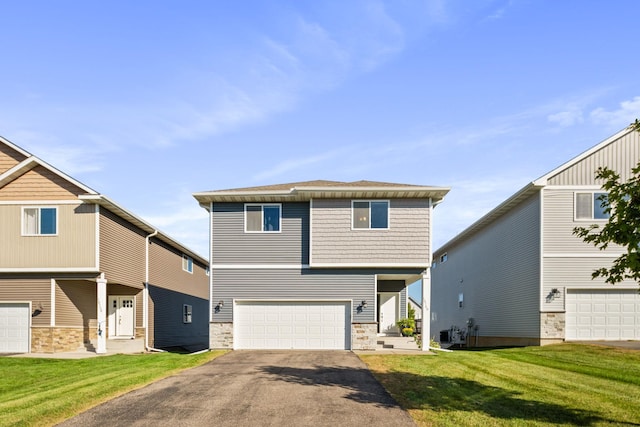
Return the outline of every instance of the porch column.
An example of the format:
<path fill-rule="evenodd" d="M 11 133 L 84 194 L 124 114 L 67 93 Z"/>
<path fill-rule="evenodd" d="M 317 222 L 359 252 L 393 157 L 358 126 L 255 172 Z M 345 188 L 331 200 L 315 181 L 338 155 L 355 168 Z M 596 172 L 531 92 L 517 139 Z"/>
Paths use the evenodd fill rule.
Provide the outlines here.
<path fill-rule="evenodd" d="M 106 353 L 106 321 L 107 299 L 107 281 L 104 277 L 104 273 L 102 273 L 100 278 L 96 279 L 97 285 L 97 321 L 98 325 L 97 344 L 96 353 L 101 354 Z"/>
<path fill-rule="evenodd" d="M 422 318 L 421 344 L 421 351 L 428 351 L 430 346 L 430 303 L 431 289 L 430 266 L 423 272 L 422 281 L 422 313 L 421 320 Z"/>

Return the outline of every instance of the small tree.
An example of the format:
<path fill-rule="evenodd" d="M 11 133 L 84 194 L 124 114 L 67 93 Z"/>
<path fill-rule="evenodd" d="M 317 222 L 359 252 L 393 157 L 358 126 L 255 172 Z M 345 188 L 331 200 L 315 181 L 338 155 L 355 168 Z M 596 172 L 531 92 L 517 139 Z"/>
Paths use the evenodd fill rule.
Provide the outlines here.
<path fill-rule="evenodd" d="M 602 188 L 608 192 L 608 196 L 599 198 L 605 213 L 609 214 L 609 221 L 601 227 L 595 224 L 585 227 L 574 227 L 573 234 L 592 244 L 602 250 L 606 249 L 610 244 L 617 244 L 626 248 L 626 252 L 614 260 L 613 265 L 609 268 L 599 268 L 592 273 L 592 278 L 603 277 L 607 283 L 616 284 L 627 278 L 640 282 L 640 213 L 640 161 L 632 170 L 632 175 L 626 182 L 622 182 L 619 174 L 606 167 L 599 167 L 596 172 L 596 178 L 604 181 Z M 629 126 L 640 133 L 640 123 L 638 119 Z"/>
<path fill-rule="evenodd" d="M 408 303 L 407 306 L 407 317 L 410 319 L 415 319 L 415 310 L 412 306 L 411 303 Z"/>

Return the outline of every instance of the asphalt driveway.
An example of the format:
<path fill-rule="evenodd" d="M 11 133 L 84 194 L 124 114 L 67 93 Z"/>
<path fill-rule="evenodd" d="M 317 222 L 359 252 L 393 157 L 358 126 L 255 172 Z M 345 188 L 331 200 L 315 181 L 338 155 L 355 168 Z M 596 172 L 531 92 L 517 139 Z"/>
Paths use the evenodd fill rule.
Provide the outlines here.
<path fill-rule="evenodd" d="M 237 427 L 249 425 L 262 426 L 330 426 L 353 425 L 416 426 L 408 414 L 401 408 L 375 379 L 360 359 L 354 353 L 343 351 L 232 351 L 200 367 L 188 370 L 112 400 L 83 413 L 61 424 L 66 427 L 75 426 L 85 427 L 110 425 L 145 426 L 183 426 L 232 425 Z"/>

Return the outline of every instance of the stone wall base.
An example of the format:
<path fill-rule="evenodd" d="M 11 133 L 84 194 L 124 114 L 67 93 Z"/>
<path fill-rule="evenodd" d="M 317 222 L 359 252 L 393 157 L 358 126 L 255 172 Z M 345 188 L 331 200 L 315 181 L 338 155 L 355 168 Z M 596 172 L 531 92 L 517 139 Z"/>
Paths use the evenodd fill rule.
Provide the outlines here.
<path fill-rule="evenodd" d="M 210 323 L 209 329 L 210 345 L 210 349 L 233 349 L 233 323 Z"/>
<path fill-rule="evenodd" d="M 550 340 L 564 340 L 566 328 L 566 314 L 563 312 L 541 312 L 540 324 L 541 326 L 541 339 Z"/>
<path fill-rule="evenodd" d="M 369 350 L 373 351 L 376 350 L 377 344 L 377 333 L 378 323 L 353 323 L 351 326 L 351 344 L 352 350 Z"/>
<path fill-rule="evenodd" d="M 85 344 L 89 342 L 84 339 L 90 335 L 89 328 L 59 327 L 31 327 L 31 352 L 46 353 L 71 352 L 81 350 L 86 350 Z"/>

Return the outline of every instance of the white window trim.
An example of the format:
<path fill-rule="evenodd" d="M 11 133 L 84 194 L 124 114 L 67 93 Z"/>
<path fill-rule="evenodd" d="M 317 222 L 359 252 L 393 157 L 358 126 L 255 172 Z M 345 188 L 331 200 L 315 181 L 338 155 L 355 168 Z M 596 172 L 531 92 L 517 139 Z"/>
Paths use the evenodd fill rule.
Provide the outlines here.
<path fill-rule="evenodd" d="M 58 206 L 36 205 L 32 205 L 28 206 L 21 206 L 21 236 L 26 237 L 53 237 L 58 236 L 59 224 L 59 211 Z M 55 226 L 56 232 L 53 234 L 40 234 L 42 233 L 29 234 L 25 232 L 25 225 L 24 221 L 25 217 L 25 209 L 39 209 L 37 210 L 46 209 L 54 209 L 56 217 L 55 216 L 56 221 Z M 40 221 L 40 213 L 38 216 L 38 221 Z M 40 229 L 40 223 L 38 223 L 38 229 Z"/>
<path fill-rule="evenodd" d="M 447 262 L 448 258 L 448 253 L 446 252 L 439 256 L 440 263 L 444 263 Z"/>
<path fill-rule="evenodd" d="M 244 220 L 244 232 L 253 234 L 258 233 L 258 234 L 263 233 L 276 234 L 282 232 L 282 203 L 245 203 L 243 208 Z M 247 206 L 258 206 L 262 207 L 261 212 L 261 227 L 264 228 L 264 207 L 275 206 L 279 207 L 279 219 L 278 217 L 279 225 L 279 229 L 276 231 L 263 230 L 257 231 L 253 231 L 247 230 Z"/>
<path fill-rule="evenodd" d="M 369 232 L 371 231 L 390 230 L 390 219 L 391 209 L 390 200 L 386 199 L 352 199 L 351 202 L 351 231 L 365 231 Z M 387 202 L 387 228 L 371 228 L 371 202 Z M 354 202 L 365 202 L 369 203 L 369 228 L 354 228 Z"/>
<path fill-rule="evenodd" d="M 573 196 L 573 216 L 574 222 L 601 222 L 606 223 L 610 218 L 604 218 L 600 219 L 594 218 L 594 214 L 595 208 L 594 204 L 595 200 L 595 194 L 602 193 L 608 195 L 608 192 L 603 190 L 575 190 Z M 577 198 L 578 194 L 591 194 L 591 208 L 590 210 L 591 214 L 591 218 L 577 218 Z"/>
<path fill-rule="evenodd" d="M 191 274 L 193 274 L 193 264 L 194 266 L 193 258 L 185 254 L 183 254 L 182 257 L 182 270 Z M 188 269 L 189 264 L 189 260 L 191 260 L 191 270 Z M 187 262 L 187 268 L 185 268 L 185 259 Z"/>

